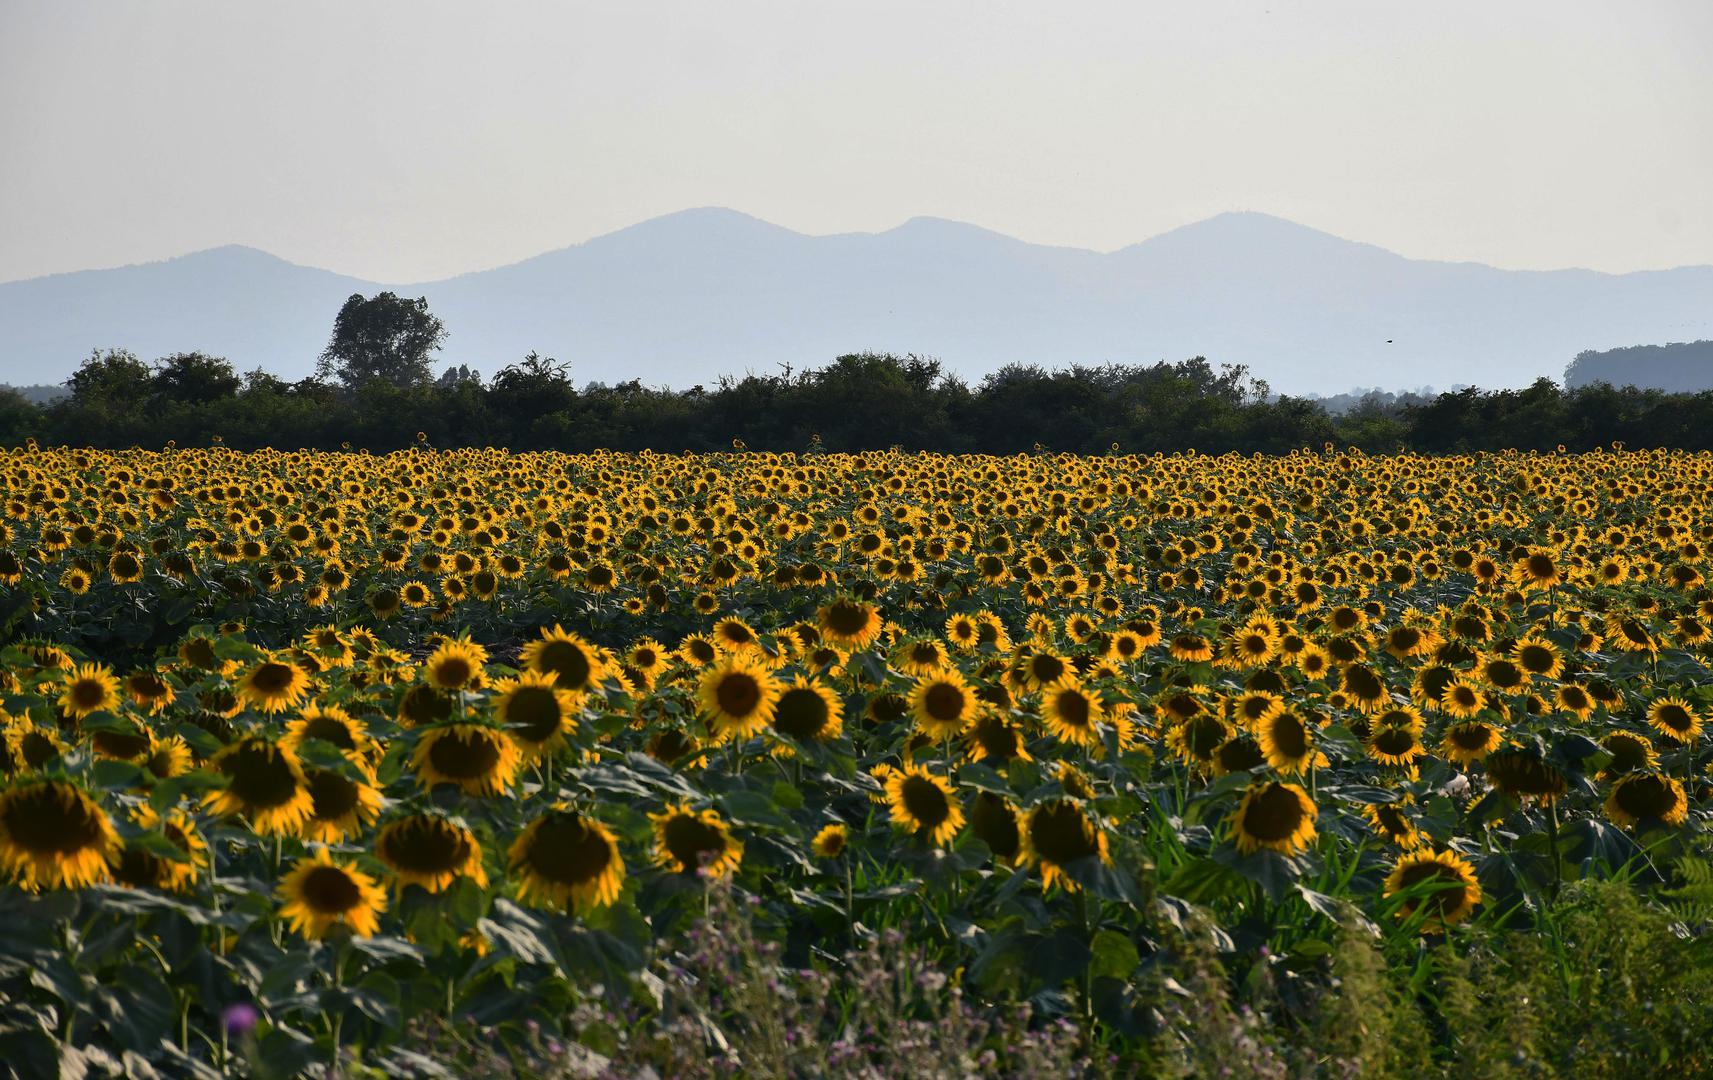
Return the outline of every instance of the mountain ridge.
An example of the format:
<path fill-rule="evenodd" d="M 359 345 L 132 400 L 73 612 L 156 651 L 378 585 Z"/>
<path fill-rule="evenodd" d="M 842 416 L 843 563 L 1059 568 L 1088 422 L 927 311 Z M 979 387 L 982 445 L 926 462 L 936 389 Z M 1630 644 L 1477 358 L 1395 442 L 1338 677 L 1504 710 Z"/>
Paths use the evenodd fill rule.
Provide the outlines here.
<path fill-rule="evenodd" d="M 726 207 L 698 207 L 660 216 L 505 265 L 425 282 L 381 283 L 295 263 L 249 245 L 229 244 L 156 261 L 0 283 L 0 382 L 37 383 L 63 379 L 93 348 L 126 347 L 146 357 L 195 347 L 293 379 L 308 373 L 345 295 L 384 289 L 426 297 L 451 331 L 441 361 L 490 372 L 533 349 L 572 359 L 580 378 L 690 385 L 727 373 L 823 363 L 840 353 L 869 348 L 940 356 L 952 372 L 974 379 L 1007 363 L 1148 362 L 1196 355 L 1243 364 L 1287 392 L 1336 392 L 1361 383 L 1520 385 L 1562 369 L 1581 350 L 1713 335 L 1713 265 L 1611 274 L 1587 269 L 1506 270 L 1479 263 L 1420 260 L 1254 210 L 1225 212 L 1107 252 L 1036 244 L 966 222 L 918 215 L 884 231 L 811 235 Z"/>

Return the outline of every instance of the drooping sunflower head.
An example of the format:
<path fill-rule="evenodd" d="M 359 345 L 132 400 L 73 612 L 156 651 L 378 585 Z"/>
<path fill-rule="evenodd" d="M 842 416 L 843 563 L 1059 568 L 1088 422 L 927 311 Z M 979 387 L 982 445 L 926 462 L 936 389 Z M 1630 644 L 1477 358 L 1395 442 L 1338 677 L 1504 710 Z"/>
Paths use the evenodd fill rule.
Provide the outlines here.
<path fill-rule="evenodd" d="M 1433 851 L 1429 850 L 1402 855 L 1386 879 L 1384 894 L 1390 896 L 1416 889 L 1420 894 L 1401 903 L 1399 914 L 1406 917 L 1420 911 L 1425 913 L 1424 932 L 1436 932 L 1467 918 L 1481 901 L 1482 892 L 1472 865 L 1453 851 Z"/>
<path fill-rule="evenodd" d="M 488 881 L 483 865 L 481 848 L 474 834 L 463 824 L 435 814 L 417 813 L 390 822 L 382 827 L 375 840 L 375 854 L 391 870 L 397 887 L 416 885 L 431 893 L 440 893 L 460 877 L 469 877 L 476 885 L 486 888 Z"/>
<path fill-rule="evenodd" d="M 1550 762 L 1535 753 L 1523 748 L 1511 748 L 1494 752 L 1488 755 L 1484 763 L 1489 778 L 1496 787 L 1513 798 L 1549 803 L 1565 793 L 1568 785 L 1567 778 Z"/>
<path fill-rule="evenodd" d="M 1031 760 L 1022 733 L 1001 714 L 994 712 L 981 716 L 963 734 L 968 760 L 987 763 L 1001 768 L 1014 759 Z"/>
<path fill-rule="evenodd" d="M 894 825 L 901 830 L 915 833 L 936 846 L 943 846 L 955 836 L 964 823 L 964 814 L 954 796 L 954 790 L 950 782 L 919 765 L 909 764 L 890 773 L 885 780 L 885 792 Z"/>
<path fill-rule="evenodd" d="M 279 886 L 280 914 L 292 930 L 311 940 L 326 938 L 337 926 L 356 936 L 371 937 L 378 931 L 380 914 L 386 909 L 386 894 L 374 879 L 351 863 L 337 863 L 323 847 L 310 857 L 299 860 Z"/>
<path fill-rule="evenodd" d="M 1677 779 L 1653 771 L 1628 773 L 1613 784 L 1604 807 L 1606 815 L 1623 828 L 1633 828 L 1644 822 L 1655 821 L 1674 827 L 1683 824 L 1687 817 L 1688 803 L 1683 785 Z"/>
<path fill-rule="evenodd" d="M 1082 887 L 1068 874 L 1068 868 L 1082 860 L 1093 858 L 1110 863 L 1108 842 L 1104 832 L 1076 800 L 1065 798 L 1047 800 L 1032 807 L 1024 814 L 1020 827 L 1018 862 L 1022 865 L 1039 865 L 1045 890 L 1061 885 L 1068 891 L 1077 891 Z"/>
<path fill-rule="evenodd" d="M 303 833 L 308 839 L 326 843 L 336 843 L 356 837 L 379 817 L 383 801 L 372 775 L 364 768 L 347 764 L 344 770 L 314 767 L 305 770 L 312 801 L 312 810 L 303 827 Z"/>
<path fill-rule="evenodd" d="M 554 907 L 588 909 L 613 904 L 621 893 L 626 872 L 614 835 L 602 822 L 561 805 L 534 819 L 509 847 L 508 860 L 512 872 L 519 880 L 519 899 Z"/>
<path fill-rule="evenodd" d="M 1304 790 L 1297 785 L 1272 781 L 1262 781 L 1251 784 L 1229 820 L 1237 848 L 1246 855 L 1264 848 L 1286 855 L 1293 855 L 1306 849 L 1316 836 L 1317 809 Z"/>
<path fill-rule="evenodd" d="M 81 888 L 110 879 L 110 863 L 121 851 L 121 842 L 105 810 L 90 794 L 71 782 L 52 779 L 30 779 L 0 791 L 0 867 L 25 890 L 34 891 L 44 888 Z"/>
<path fill-rule="evenodd" d="M 655 856 L 657 863 L 672 872 L 689 875 L 700 874 L 712 878 L 729 876 L 741 863 L 743 844 L 731 835 L 730 828 L 717 812 L 711 809 L 695 811 L 687 804 L 680 804 L 650 816 L 655 836 Z"/>

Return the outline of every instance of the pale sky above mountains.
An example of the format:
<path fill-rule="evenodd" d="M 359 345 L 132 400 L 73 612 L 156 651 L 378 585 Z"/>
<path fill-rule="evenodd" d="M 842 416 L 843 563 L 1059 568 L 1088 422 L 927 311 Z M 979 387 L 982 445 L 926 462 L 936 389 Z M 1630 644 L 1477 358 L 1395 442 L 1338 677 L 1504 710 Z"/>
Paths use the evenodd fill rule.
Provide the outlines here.
<path fill-rule="evenodd" d="M 1447 0 L 1429 5 L 1330 0 L 1181 3 L 1006 3 L 945 0 L 468 3 L 464 0 L 172 0 L 0 0 L 0 280 L 144 261 L 235 242 L 373 281 L 427 280 L 510 262 L 686 206 L 727 205 L 810 234 L 885 230 L 916 214 L 955 218 L 1036 242 L 1110 250 L 1226 210 L 1261 210 L 1412 256 L 1535 269 L 1577 266 L 1615 272 L 1713 261 L 1713 5 L 1703 0 Z"/>

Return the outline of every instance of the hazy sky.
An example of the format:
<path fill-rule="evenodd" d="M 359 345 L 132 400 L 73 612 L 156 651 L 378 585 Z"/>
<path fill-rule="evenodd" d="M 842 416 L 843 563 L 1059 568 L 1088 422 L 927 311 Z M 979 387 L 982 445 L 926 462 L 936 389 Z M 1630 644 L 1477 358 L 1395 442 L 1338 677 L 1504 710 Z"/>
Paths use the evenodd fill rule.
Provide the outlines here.
<path fill-rule="evenodd" d="M 880 231 L 916 214 L 962 219 L 1031 240 L 1108 250 L 1228 209 L 1262 210 L 1407 254 L 1525 268 L 1584 266 L 1613 271 L 1713 262 L 1713 10 L 1710 0 L 1518 0 L 1028 3 L 862 0 L 544 2 L 235 0 L 0 0 L 0 280 L 152 259 L 233 242 L 374 280 L 408 282 L 501 264 L 687 206 L 726 205 L 805 232 Z"/>

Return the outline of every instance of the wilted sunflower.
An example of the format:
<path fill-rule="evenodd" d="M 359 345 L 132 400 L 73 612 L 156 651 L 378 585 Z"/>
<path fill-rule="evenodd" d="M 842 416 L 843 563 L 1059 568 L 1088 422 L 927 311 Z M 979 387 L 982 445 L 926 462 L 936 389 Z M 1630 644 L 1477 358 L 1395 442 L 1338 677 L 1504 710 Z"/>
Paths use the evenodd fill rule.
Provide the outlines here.
<path fill-rule="evenodd" d="M 614 835 L 603 823 L 560 804 L 533 820 L 512 844 L 508 852 L 508 866 L 519 881 L 519 900 L 561 908 L 569 906 L 581 909 L 608 906 L 617 900 L 622 891 L 626 871 Z"/>
<path fill-rule="evenodd" d="M 699 681 L 697 701 L 716 742 L 747 739 L 763 731 L 772 719 L 783 688 L 768 668 L 751 652 L 726 656 L 705 671 Z"/>
<path fill-rule="evenodd" d="M 526 645 L 519 656 L 523 665 L 531 671 L 551 674 L 561 688 L 576 694 L 591 692 L 607 675 L 608 669 L 605 659 L 596 647 L 579 636 L 556 624 L 551 630 L 543 628 L 539 639 Z"/>
<path fill-rule="evenodd" d="M 1647 715 L 1648 723 L 1668 739 L 1684 745 L 1700 736 L 1703 726 L 1703 720 L 1697 712 L 1687 701 L 1677 697 L 1666 697 L 1657 700 L 1650 705 Z"/>
<path fill-rule="evenodd" d="M 700 874 L 713 878 L 726 877 L 736 870 L 742 859 L 743 844 L 733 837 L 726 822 L 713 809 L 693 810 L 686 803 L 668 807 L 660 813 L 649 815 L 655 838 L 655 858 L 657 863 L 672 872 L 689 875 Z"/>
<path fill-rule="evenodd" d="M 1682 825 L 1687 818 L 1688 802 L 1683 785 L 1674 778 L 1650 771 L 1629 773 L 1614 782 L 1604 805 L 1605 814 L 1622 828 L 1632 828 L 1645 821 L 1656 820 L 1673 827 Z"/>
<path fill-rule="evenodd" d="M 931 740 L 938 741 L 951 738 L 965 729 L 980 711 L 980 702 L 975 692 L 954 667 L 917 679 L 909 699 L 909 708 L 919 730 Z"/>
<path fill-rule="evenodd" d="M 1042 718 L 1050 733 L 1061 741 L 1085 747 L 1097 746 L 1100 740 L 1099 726 L 1106 716 L 1100 699 L 1074 681 L 1064 680 L 1044 690 L 1041 706 Z"/>
<path fill-rule="evenodd" d="M 118 680 L 108 666 L 86 663 L 77 666 L 68 673 L 66 686 L 56 702 L 68 715 L 78 720 L 97 711 L 116 709 L 121 702 Z"/>
<path fill-rule="evenodd" d="M 843 703 L 831 687 L 818 681 L 798 676 L 791 684 L 783 689 L 775 706 L 771 722 L 774 730 L 798 742 L 824 742 L 838 739 L 843 729 Z"/>
<path fill-rule="evenodd" d="M 843 854 L 848 844 L 849 835 L 847 826 L 842 823 L 833 823 L 825 826 L 817 832 L 811 842 L 811 851 L 817 858 L 830 859 L 836 858 Z"/>
<path fill-rule="evenodd" d="M 1055 798 L 1038 803 L 1024 814 L 1019 828 L 1020 840 L 1017 861 L 1022 866 L 1039 865 L 1045 890 L 1061 884 L 1070 893 L 1082 888 L 1067 872 L 1068 867 L 1084 859 L 1095 858 L 1109 865 L 1111 861 L 1106 834 L 1075 799 Z"/>
<path fill-rule="evenodd" d="M 440 784 L 454 784 L 470 796 L 498 796 L 512 785 L 522 761 L 522 753 L 515 741 L 502 731 L 474 723 L 453 723 L 428 730 L 423 734 L 411 756 L 411 765 L 421 786 L 428 789 Z"/>
<path fill-rule="evenodd" d="M 277 713 L 296 706 L 308 691 L 310 684 L 310 677 L 298 667 L 285 658 L 269 655 L 249 669 L 239 680 L 236 689 L 241 701 L 265 713 Z"/>
<path fill-rule="evenodd" d="M 214 769 L 226 778 L 226 786 L 205 795 L 205 802 L 211 812 L 223 816 L 246 815 L 257 834 L 297 834 L 313 812 L 313 801 L 305 773 L 295 753 L 258 735 L 250 735 L 224 748 L 213 759 Z"/>
<path fill-rule="evenodd" d="M 1484 763 L 1489 779 L 1506 794 L 1514 798 L 1548 803 L 1563 795 L 1567 788 L 1567 779 L 1554 765 L 1532 752 L 1521 748 L 1514 748 L 1490 753 Z"/>
<path fill-rule="evenodd" d="M 1482 893 L 1472 864 L 1451 850 L 1429 851 L 1402 855 L 1386 879 L 1384 894 L 1389 897 L 1416 888 L 1427 890 L 1421 897 L 1408 899 L 1400 906 L 1400 915 L 1406 917 L 1420 910 L 1426 914 L 1424 928 L 1430 931 L 1442 929 L 1468 917 L 1482 900 Z"/>
<path fill-rule="evenodd" d="M 487 888 L 488 880 L 482 862 L 482 851 L 473 833 L 461 823 L 430 813 L 417 813 L 386 823 L 375 838 L 375 854 L 391 871 L 398 888 L 416 884 L 431 893 L 440 893 L 460 877 L 467 877 L 479 887 Z"/>
<path fill-rule="evenodd" d="M 530 760 L 553 754 L 576 729 L 577 697 L 570 691 L 560 688 L 553 676 L 544 672 L 526 671 L 515 678 L 503 680 L 494 685 L 494 717 Z"/>
<path fill-rule="evenodd" d="M 311 857 L 300 859 L 279 885 L 278 895 L 282 903 L 280 914 L 292 930 L 311 940 L 323 939 L 336 926 L 342 926 L 355 936 L 371 937 L 379 930 L 379 916 L 386 908 L 386 894 L 372 877 L 356 868 L 355 863 L 335 863 L 326 849 L 321 848 Z"/>
<path fill-rule="evenodd" d="M 1306 849 L 1316 836 L 1317 807 L 1298 785 L 1271 781 L 1250 784 L 1237 808 L 1228 818 L 1238 850 L 1246 855 L 1264 848 L 1289 856 Z"/>
<path fill-rule="evenodd" d="M 104 809 L 89 794 L 71 782 L 51 779 L 26 779 L 0 792 L 0 867 L 28 892 L 46 888 L 80 888 L 110 880 L 110 864 L 121 850 L 120 839 Z"/>
<path fill-rule="evenodd" d="M 964 822 L 964 815 L 954 796 L 954 790 L 950 782 L 921 766 L 910 764 L 892 772 L 885 780 L 885 793 L 894 826 L 901 830 L 916 833 L 937 846 L 946 844 L 957 834 Z"/>
<path fill-rule="evenodd" d="M 484 647 L 464 639 L 455 639 L 444 642 L 423 663 L 423 675 L 428 684 L 442 691 L 449 692 L 480 687 L 484 673 L 483 669 L 488 657 Z"/>

